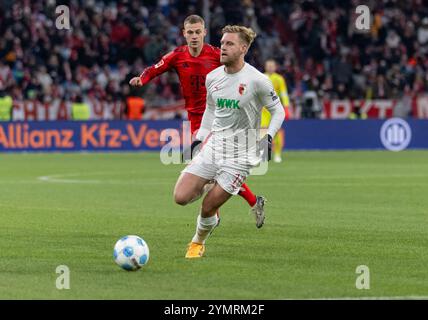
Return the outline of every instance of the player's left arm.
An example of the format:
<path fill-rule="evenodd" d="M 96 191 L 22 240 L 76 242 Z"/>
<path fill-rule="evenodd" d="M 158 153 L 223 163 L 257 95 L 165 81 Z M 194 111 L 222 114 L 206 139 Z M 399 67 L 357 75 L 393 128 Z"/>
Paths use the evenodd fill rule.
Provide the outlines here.
<path fill-rule="evenodd" d="M 257 93 L 261 106 L 265 106 L 266 108 L 271 114 L 271 118 L 267 133 L 260 142 L 260 145 L 263 150 L 267 150 L 263 154 L 263 159 L 268 161 L 271 160 L 272 144 L 272 139 L 280 128 L 284 120 L 285 114 L 284 108 L 273 87 L 272 83 L 268 77 L 262 79 L 258 82 Z"/>
<path fill-rule="evenodd" d="M 281 127 L 284 120 L 285 114 L 284 108 L 274 89 L 271 81 L 266 77 L 258 82 L 257 94 L 260 101 L 260 105 L 265 107 L 270 112 L 271 116 L 271 120 L 268 129 L 267 133 L 273 138 Z"/>

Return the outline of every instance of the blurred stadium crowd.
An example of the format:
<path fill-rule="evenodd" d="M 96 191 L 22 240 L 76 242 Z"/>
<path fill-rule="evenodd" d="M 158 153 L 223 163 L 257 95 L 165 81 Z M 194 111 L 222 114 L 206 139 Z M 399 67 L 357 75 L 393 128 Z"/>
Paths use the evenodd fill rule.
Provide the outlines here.
<path fill-rule="evenodd" d="M 397 98 L 404 95 L 413 95 L 428 91 L 428 1 L 422 0 L 399 1 L 395 0 L 362 1 L 322 0 L 317 1 L 233 0 L 210 0 L 209 43 L 219 46 L 221 28 L 227 24 L 243 24 L 251 27 L 259 34 L 248 56 L 248 62 L 263 70 L 264 61 L 269 58 L 275 58 L 279 65 L 279 73 L 285 76 L 291 100 L 296 103 L 305 91 L 313 90 L 323 99 L 370 99 Z M 181 99 L 178 77 L 165 74 L 137 92 L 130 92 L 129 79 L 138 74 L 147 66 L 155 63 L 164 54 L 185 42 L 180 33 L 185 16 L 194 13 L 204 16 L 203 0 L 159 0 L 147 1 L 125 0 L 116 1 L 76 0 L 60 2 L 70 7 L 71 30 L 58 30 L 55 26 L 55 1 L 28 0 L 4 1 L 0 2 L 0 90 L 10 92 L 14 100 L 33 99 L 46 102 L 56 99 L 71 100 L 79 96 L 86 96 L 106 101 L 120 100 L 131 94 L 143 94 L 147 106 L 160 106 L 173 103 Z M 364 33 L 355 29 L 355 7 L 363 2 L 370 7 L 372 16 L 371 31 Z"/>

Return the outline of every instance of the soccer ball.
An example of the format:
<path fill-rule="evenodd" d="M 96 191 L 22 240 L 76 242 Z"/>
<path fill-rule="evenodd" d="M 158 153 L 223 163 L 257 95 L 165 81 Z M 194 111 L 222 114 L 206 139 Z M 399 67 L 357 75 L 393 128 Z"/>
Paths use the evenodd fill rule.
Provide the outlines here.
<path fill-rule="evenodd" d="M 114 247 L 113 256 L 116 263 L 118 265 L 122 268 L 128 271 L 135 271 L 146 265 L 149 259 L 149 248 L 145 241 L 141 237 L 134 235 L 129 235 L 123 237 L 117 241 Z"/>

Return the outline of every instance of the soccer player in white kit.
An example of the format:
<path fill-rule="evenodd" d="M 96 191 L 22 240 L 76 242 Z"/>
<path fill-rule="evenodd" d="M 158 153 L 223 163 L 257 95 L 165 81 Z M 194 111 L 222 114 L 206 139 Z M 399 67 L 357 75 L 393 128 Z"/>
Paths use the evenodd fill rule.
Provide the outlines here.
<path fill-rule="evenodd" d="M 184 205 L 192 202 L 202 196 L 206 184 L 214 179 L 215 184 L 203 199 L 201 208 L 197 220 L 196 232 L 187 249 L 186 258 L 197 258 L 202 257 L 205 251 L 205 241 L 216 226 L 218 217 L 215 212 L 232 196 L 238 193 L 241 185 L 250 173 L 250 169 L 260 164 L 261 158 L 257 151 L 260 145 L 264 145 L 270 161 L 271 141 L 281 126 L 285 115 L 284 110 L 269 78 L 243 60 L 256 35 L 252 29 L 241 26 L 233 26 L 227 25 L 222 31 L 220 66 L 209 73 L 206 78 L 207 100 L 207 106 L 196 139 L 205 142 L 199 153 L 183 171 L 176 184 L 174 192 L 174 199 L 177 204 Z M 264 105 L 271 114 L 271 121 L 266 135 L 259 141 L 258 137 L 260 125 L 261 111 Z M 257 224 L 263 224 L 264 216 L 256 216 Z"/>

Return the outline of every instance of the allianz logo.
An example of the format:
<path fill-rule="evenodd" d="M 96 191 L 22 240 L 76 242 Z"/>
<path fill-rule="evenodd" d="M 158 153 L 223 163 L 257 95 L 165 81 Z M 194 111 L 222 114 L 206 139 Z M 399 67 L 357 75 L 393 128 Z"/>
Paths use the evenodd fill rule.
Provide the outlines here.
<path fill-rule="evenodd" d="M 385 148 L 391 151 L 399 151 L 403 150 L 407 148 L 411 140 L 412 133 L 411 129 L 409 125 L 405 120 L 398 118 L 393 118 L 384 122 L 381 128 L 380 134 L 380 138 Z"/>

